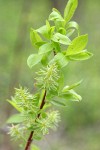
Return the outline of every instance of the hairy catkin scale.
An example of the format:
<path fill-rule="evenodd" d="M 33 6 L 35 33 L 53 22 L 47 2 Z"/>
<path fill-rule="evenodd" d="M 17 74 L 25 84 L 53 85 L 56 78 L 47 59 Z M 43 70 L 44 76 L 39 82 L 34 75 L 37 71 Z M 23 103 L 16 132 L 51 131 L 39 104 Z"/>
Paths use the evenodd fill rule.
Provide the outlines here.
<path fill-rule="evenodd" d="M 41 69 L 40 71 L 36 73 L 37 75 L 36 79 L 38 87 L 39 85 L 41 89 L 42 88 L 49 90 L 57 90 L 58 84 L 58 82 L 57 82 L 60 77 L 59 76 L 59 72 L 58 68 L 56 64 L 52 64 L 52 65 L 49 66 L 49 65 L 45 68 Z"/>

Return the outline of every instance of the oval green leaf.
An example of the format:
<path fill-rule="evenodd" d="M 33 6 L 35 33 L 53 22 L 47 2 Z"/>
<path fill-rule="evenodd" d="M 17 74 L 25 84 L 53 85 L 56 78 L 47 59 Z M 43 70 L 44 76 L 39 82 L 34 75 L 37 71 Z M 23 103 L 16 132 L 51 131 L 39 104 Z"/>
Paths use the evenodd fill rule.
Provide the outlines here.
<path fill-rule="evenodd" d="M 94 55 L 86 50 L 83 50 L 83 51 L 77 54 L 68 56 L 67 58 L 74 61 L 79 61 L 86 60 L 93 56 Z"/>
<path fill-rule="evenodd" d="M 57 55 L 55 55 L 54 59 L 49 63 L 56 62 L 57 63 L 60 68 L 61 68 L 65 67 L 68 63 L 69 62 L 67 58 L 64 54 L 60 53 L 57 53 Z"/>
<path fill-rule="evenodd" d="M 27 60 L 27 65 L 28 63 L 29 68 L 31 68 L 40 62 L 43 56 L 44 55 L 35 54 L 33 54 L 29 56 Z"/>
<path fill-rule="evenodd" d="M 42 40 L 38 33 L 37 32 L 37 31 L 31 28 L 30 33 L 30 39 L 33 46 L 36 46 L 35 43 L 40 42 L 42 42 Z"/>
<path fill-rule="evenodd" d="M 66 55 L 72 55 L 76 54 L 80 52 L 86 47 L 88 40 L 88 35 L 86 34 L 87 35 L 82 35 L 75 38 L 71 43 L 71 45 L 69 45 L 68 49 L 67 47 Z"/>
<path fill-rule="evenodd" d="M 22 114 L 15 114 L 11 116 L 7 121 L 7 123 L 19 123 L 23 122 L 25 118 L 22 116 L 20 115 Z"/>
<path fill-rule="evenodd" d="M 71 44 L 71 40 L 66 36 L 59 33 L 56 33 L 52 38 L 53 41 L 56 42 L 66 45 L 70 45 Z"/>
<path fill-rule="evenodd" d="M 55 9 L 53 9 L 53 11 L 49 16 L 49 20 L 53 21 L 57 20 L 61 21 L 65 21 L 64 20 L 59 11 Z"/>
<path fill-rule="evenodd" d="M 51 43 L 47 43 L 43 45 L 39 48 L 39 54 L 43 54 L 53 50 L 53 44 Z"/>

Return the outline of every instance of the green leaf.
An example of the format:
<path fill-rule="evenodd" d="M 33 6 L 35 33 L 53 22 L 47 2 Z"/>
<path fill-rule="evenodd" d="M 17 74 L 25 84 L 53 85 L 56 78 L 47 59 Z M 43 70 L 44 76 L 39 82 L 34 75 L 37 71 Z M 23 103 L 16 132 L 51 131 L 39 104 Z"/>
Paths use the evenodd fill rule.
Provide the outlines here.
<path fill-rule="evenodd" d="M 49 31 L 51 27 L 50 28 L 50 24 L 48 20 L 46 20 L 46 26 L 48 31 Z"/>
<path fill-rule="evenodd" d="M 72 18 L 74 13 L 76 9 L 78 4 L 78 0 L 69 0 L 65 8 L 64 13 L 64 18 L 66 21 L 66 23 Z"/>
<path fill-rule="evenodd" d="M 28 65 L 30 69 L 31 68 L 40 62 L 43 56 L 43 55 L 36 54 L 32 54 L 28 57 L 27 62 Z"/>
<path fill-rule="evenodd" d="M 47 99 L 47 102 L 49 102 L 56 96 L 58 96 L 58 89 L 57 91 L 51 90 L 50 89 L 47 93 L 47 97 L 46 95 Z"/>
<path fill-rule="evenodd" d="M 55 26 L 50 27 L 50 25 L 48 21 L 46 19 L 46 25 L 43 26 L 36 30 L 36 31 L 45 37 L 45 38 L 50 39 L 50 38 L 53 34 L 55 29 Z"/>
<path fill-rule="evenodd" d="M 63 92 L 59 95 L 60 97 L 65 99 L 65 100 L 78 101 L 82 100 L 82 97 L 75 92 L 75 91 L 71 89 L 72 90 L 70 90 L 65 93 Z"/>
<path fill-rule="evenodd" d="M 82 99 L 82 97 L 73 90 L 70 90 L 71 95 L 72 94 L 74 99 L 72 100 L 75 101 L 81 101 Z"/>
<path fill-rule="evenodd" d="M 18 106 L 15 102 L 11 100 L 7 100 L 17 111 L 21 112 L 23 110 L 19 107 Z"/>
<path fill-rule="evenodd" d="M 14 114 L 16 115 L 12 115 L 7 121 L 7 123 L 20 123 L 24 121 L 24 117 L 22 116 L 20 115 L 22 114 Z"/>
<path fill-rule="evenodd" d="M 31 28 L 30 33 L 30 39 L 33 46 L 37 46 L 35 44 L 38 42 L 42 42 L 42 40 L 38 33 L 37 32 L 37 31 Z"/>
<path fill-rule="evenodd" d="M 69 29 L 68 31 L 67 29 L 67 33 L 66 36 L 69 37 L 74 33 L 75 29 Z"/>
<path fill-rule="evenodd" d="M 48 58 L 48 54 L 50 53 L 45 53 L 47 54 L 43 55 L 41 62 L 44 66 L 47 66 L 48 64 L 48 60 L 49 62 Z"/>
<path fill-rule="evenodd" d="M 67 57 L 69 60 L 79 61 L 88 59 L 94 55 L 86 50 L 83 50 L 83 51 L 74 55 L 71 55 Z"/>
<path fill-rule="evenodd" d="M 58 29 L 58 32 L 64 35 L 66 35 L 66 31 L 65 28 L 61 27 Z"/>
<path fill-rule="evenodd" d="M 59 89 L 58 88 L 58 93 L 61 91 L 64 86 L 64 75 L 62 70 L 60 73 L 60 77 L 58 81 Z"/>
<path fill-rule="evenodd" d="M 53 44 L 51 43 L 47 43 L 43 45 L 39 48 L 39 54 L 43 54 L 53 50 Z"/>
<path fill-rule="evenodd" d="M 54 33 L 55 27 L 56 26 L 52 26 L 48 32 L 50 39 Z"/>
<path fill-rule="evenodd" d="M 60 52 L 61 50 L 60 44 L 57 42 L 52 41 L 54 46 L 54 49 L 56 53 Z"/>
<path fill-rule="evenodd" d="M 83 50 L 86 46 L 88 41 L 88 35 L 86 34 L 87 35 L 82 35 L 75 38 L 71 43 L 71 45 L 69 45 L 68 49 L 67 47 L 66 55 L 73 55 L 78 53 Z"/>
<path fill-rule="evenodd" d="M 68 31 L 67 29 L 67 33 L 66 36 L 69 37 L 75 32 L 75 29 L 69 29 Z"/>
<path fill-rule="evenodd" d="M 80 85 L 83 80 L 82 80 L 78 82 L 73 84 L 70 86 L 65 86 L 62 91 L 62 92 L 66 92 Z"/>
<path fill-rule="evenodd" d="M 68 23 L 66 29 L 67 31 L 69 28 L 73 28 L 77 30 L 79 36 L 80 33 L 79 26 L 77 23 L 78 22 L 72 21 Z"/>
<path fill-rule="evenodd" d="M 31 150 L 40 150 L 36 145 L 32 145 L 31 148 Z"/>
<path fill-rule="evenodd" d="M 35 134 L 34 139 L 40 141 L 42 139 L 42 135 L 38 134 L 40 135 L 36 135 Z"/>
<path fill-rule="evenodd" d="M 50 39 L 53 34 L 55 29 L 55 26 L 50 26 L 50 24 L 48 20 L 46 20 L 46 25 L 48 32 L 48 36 Z"/>
<path fill-rule="evenodd" d="M 36 42 L 35 44 L 38 48 L 44 44 L 48 43 L 44 41 L 40 41 L 42 42 Z"/>
<path fill-rule="evenodd" d="M 43 26 L 36 30 L 36 31 L 44 36 L 44 37 L 49 38 L 48 31 L 49 31 L 46 25 Z"/>
<path fill-rule="evenodd" d="M 51 10 L 56 12 L 60 15 L 62 14 L 55 8 L 54 8 Z"/>
<path fill-rule="evenodd" d="M 65 21 L 64 20 L 59 11 L 55 9 L 53 9 L 53 11 L 49 16 L 49 20 L 53 21 L 57 20 L 61 21 Z"/>
<path fill-rule="evenodd" d="M 52 38 L 53 41 L 56 42 L 66 45 L 70 45 L 71 44 L 71 40 L 66 36 L 59 33 L 56 33 Z"/>
<path fill-rule="evenodd" d="M 56 106 L 61 106 L 65 107 L 67 105 L 63 102 L 61 102 L 56 100 L 52 100 L 51 103 Z"/>
<path fill-rule="evenodd" d="M 34 131 L 40 128 L 38 125 L 39 124 L 35 124 L 31 125 L 29 128 L 28 126 L 28 130 L 33 131 Z"/>
<path fill-rule="evenodd" d="M 57 31 L 58 33 L 60 28 L 65 28 L 64 23 L 64 21 L 57 20 L 53 23 L 55 23 L 55 27 Z"/>
<path fill-rule="evenodd" d="M 69 62 L 65 55 L 61 53 L 57 53 L 57 56 L 56 54 L 53 60 L 52 59 L 50 63 L 52 63 L 56 62 L 58 65 L 58 66 L 62 68 L 66 66 L 68 63 Z"/>

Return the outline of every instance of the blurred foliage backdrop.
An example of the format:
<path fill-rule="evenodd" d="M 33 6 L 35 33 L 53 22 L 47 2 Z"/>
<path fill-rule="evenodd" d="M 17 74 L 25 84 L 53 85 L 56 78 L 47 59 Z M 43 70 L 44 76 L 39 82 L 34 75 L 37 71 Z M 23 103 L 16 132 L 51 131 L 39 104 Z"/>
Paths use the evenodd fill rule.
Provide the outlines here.
<path fill-rule="evenodd" d="M 76 103 L 70 102 L 67 107 L 65 111 L 61 109 L 62 115 L 62 122 L 59 128 L 58 132 L 53 133 L 40 143 L 41 149 L 54 150 L 100 150 L 100 102 L 99 98 L 100 90 L 100 51 L 99 53 L 100 45 L 100 0 L 79 0 L 79 5 L 74 17 L 74 20 L 78 22 L 81 28 L 81 33 L 89 33 L 89 40 L 88 49 L 95 54 L 90 60 L 70 64 L 65 71 L 66 73 L 66 81 L 68 84 L 73 83 L 81 79 L 84 79 L 80 87 L 77 88 L 77 92 L 81 94 L 83 98 L 82 102 Z M 30 29 L 32 27 L 37 28 L 44 24 L 48 16 L 51 11 L 52 7 L 56 7 L 62 12 L 68 0 L 5 0 L 0 0 L 0 150 L 9 150 L 18 149 L 18 148 L 14 141 L 11 141 L 9 136 L 7 136 L 6 131 L 6 127 L 5 122 L 8 117 L 16 111 L 9 105 L 7 101 L 14 92 L 14 87 L 18 87 L 19 85 L 26 86 L 32 91 L 34 90 L 33 82 L 34 70 L 30 70 L 27 66 L 26 62 L 27 58 L 35 49 L 31 46 L 29 35 Z"/>

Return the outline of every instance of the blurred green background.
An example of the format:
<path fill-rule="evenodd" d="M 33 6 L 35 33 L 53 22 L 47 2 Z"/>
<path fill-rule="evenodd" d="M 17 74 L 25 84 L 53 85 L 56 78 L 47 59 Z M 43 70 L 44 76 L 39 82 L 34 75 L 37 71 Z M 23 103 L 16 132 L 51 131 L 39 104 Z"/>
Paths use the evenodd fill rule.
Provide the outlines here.
<path fill-rule="evenodd" d="M 82 101 L 78 103 L 70 102 L 65 110 L 61 110 L 62 118 L 62 122 L 59 127 L 58 131 L 54 133 L 53 132 L 48 136 L 43 141 L 39 143 L 41 150 L 100 150 L 100 102 L 99 98 L 100 92 L 100 51 L 99 53 L 100 45 L 100 0 L 79 0 L 79 5 L 77 10 L 74 16 L 74 20 L 78 22 L 81 28 L 81 34 L 88 33 L 89 37 L 88 50 L 94 53 L 94 56 L 90 60 L 74 63 L 70 63 L 66 70 L 66 81 L 68 84 L 76 82 L 82 79 L 84 79 L 82 84 L 77 88 L 77 92 L 84 97 Z M 43 25 L 48 16 L 51 11 L 52 7 L 56 7 L 62 12 L 68 0 L 13 0 L 0 0 L 0 150 L 17 150 L 18 148 L 16 142 L 10 140 L 10 137 L 6 133 L 6 127 L 5 122 L 8 117 L 16 111 L 10 106 L 6 100 L 12 96 L 14 92 L 14 87 L 18 87 L 20 85 L 28 87 L 32 92 L 34 89 L 33 84 L 33 78 L 35 70 L 30 70 L 26 64 L 27 58 L 34 50 L 30 42 L 29 33 L 31 27 L 37 28 Z"/>

